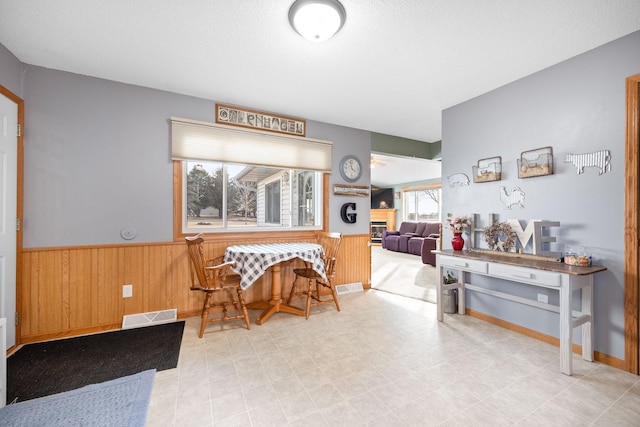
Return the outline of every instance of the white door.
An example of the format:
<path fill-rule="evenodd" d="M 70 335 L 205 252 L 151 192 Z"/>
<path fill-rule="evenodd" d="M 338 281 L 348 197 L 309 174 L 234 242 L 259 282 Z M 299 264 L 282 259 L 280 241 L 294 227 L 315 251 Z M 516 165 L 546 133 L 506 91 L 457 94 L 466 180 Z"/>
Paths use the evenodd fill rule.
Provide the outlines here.
<path fill-rule="evenodd" d="M 0 95 L 0 318 L 7 318 L 6 348 L 14 346 L 16 341 L 15 315 L 16 311 L 16 229 L 17 207 L 17 137 L 18 107 L 16 103 L 3 95 Z"/>

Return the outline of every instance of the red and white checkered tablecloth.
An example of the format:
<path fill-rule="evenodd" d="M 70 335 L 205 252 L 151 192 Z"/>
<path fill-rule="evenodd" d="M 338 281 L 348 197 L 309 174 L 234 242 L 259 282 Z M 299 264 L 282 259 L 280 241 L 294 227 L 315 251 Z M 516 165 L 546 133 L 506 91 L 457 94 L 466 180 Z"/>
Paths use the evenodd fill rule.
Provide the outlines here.
<path fill-rule="evenodd" d="M 238 245 L 228 247 L 225 252 L 224 262 L 235 261 L 236 265 L 232 270 L 241 275 L 241 286 L 244 291 L 248 288 L 273 265 L 295 258 L 299 258 L 306 262 L 311 263 L 312 268 L 326 280 L 324 264 L 322 257 L 324 253 L 322 246 L 311 243 L 272 243 L 268 244 Z"/>

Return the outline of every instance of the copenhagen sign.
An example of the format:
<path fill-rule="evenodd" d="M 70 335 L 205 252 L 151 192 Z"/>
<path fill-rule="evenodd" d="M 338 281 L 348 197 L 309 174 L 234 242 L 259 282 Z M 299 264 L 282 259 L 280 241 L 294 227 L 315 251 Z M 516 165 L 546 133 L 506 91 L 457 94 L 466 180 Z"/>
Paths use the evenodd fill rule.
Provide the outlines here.
<path fill-rule="evenodd" d="M 216 123 L 280 133 L 304 137 L 306 136 L 306 121 L 304 120 L 257 111 L 223 104 L 216 104 Z"/>

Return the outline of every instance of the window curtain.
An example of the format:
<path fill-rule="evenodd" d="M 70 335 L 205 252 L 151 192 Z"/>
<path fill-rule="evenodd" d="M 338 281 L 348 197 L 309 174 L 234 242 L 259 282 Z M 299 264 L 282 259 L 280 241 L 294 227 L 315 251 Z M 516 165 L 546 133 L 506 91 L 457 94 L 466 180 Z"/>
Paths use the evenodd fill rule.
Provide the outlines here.
<path fill-rule="evenodd" d="M 235 127 L 173 117 L 171 118 L 172 160 L 202 160 L 283 168 L 327 172 L 331 172 L 331 158 L 332 142 L 255 130 L 245 129 Z"/>

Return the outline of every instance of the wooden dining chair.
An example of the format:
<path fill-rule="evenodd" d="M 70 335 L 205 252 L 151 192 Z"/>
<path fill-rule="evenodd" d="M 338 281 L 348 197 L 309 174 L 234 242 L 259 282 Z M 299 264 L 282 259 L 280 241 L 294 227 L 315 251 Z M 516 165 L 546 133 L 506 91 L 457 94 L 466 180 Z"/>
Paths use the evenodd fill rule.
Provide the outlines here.
<path fill-rule="evenodd" d="M 298 268 L 293 270 L 296 277 L 293 283 L 287 303 L 290 304 L 295 295 L 301 294 L 306 296 L 305 317 L 309 319 L 310 307 L 330 303 L 334 303 L 338 312 L 340 309 L 339 302 L 333 281 L 335 274 L 337 255 L 342 237 L 340 233 L 317 232 L 317 243 L 323 247 L 324 254 L 323 258 L 326 276 L 326 281 L 314 270 L 309 263 L 306 263 L 305 268 Z M 306 285 L 300 293 L 296 288 L 299 277 L 306 281 Z M 331 292 L 331 296 L 323 296 L 320 289 L 329 289 Z"/>
<path fill-rule="evenodd" d="M 202 338 L 207 323 L 238 319 L 244 319 L 248 330 L 251 329 L 249 317 L 244 301 L 243 291 L 240 285 L 240 276 L 230 271 L 234 262 L 224 262 L 223 258 L 219 257 L 212 260 L 205 260 L 203 249 L 204 238 L 199 234 L 195 236 L 185 238 L 190 258 L 190 290 L 203 292 L 205 296 L 201 317 L 202 317 L 199 337 Z M 240 313 L 230 315 L 229 309 Z M 211 314 L 223 313 L 216 317 Z M 214 299 L 215 295 L 218 301 Z"/>

